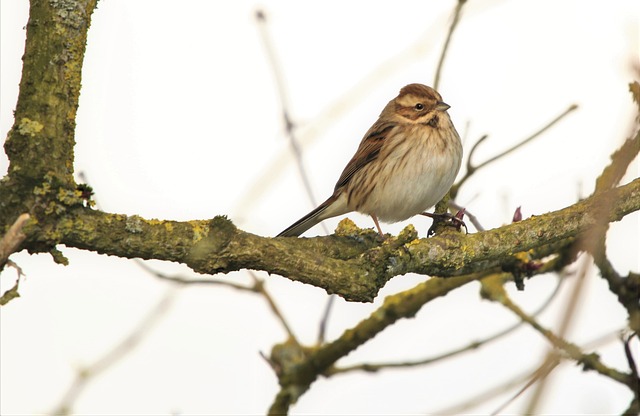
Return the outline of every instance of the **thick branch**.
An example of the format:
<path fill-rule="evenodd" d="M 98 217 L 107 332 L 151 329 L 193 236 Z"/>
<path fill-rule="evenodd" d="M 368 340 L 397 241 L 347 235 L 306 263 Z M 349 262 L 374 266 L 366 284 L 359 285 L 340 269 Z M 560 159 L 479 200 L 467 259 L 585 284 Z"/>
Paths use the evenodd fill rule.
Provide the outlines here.
<path fill-rule="evenodd" d="M 370 301 L 390 278 L 411 272 L 446 277 L 488 270 L 512 262 L 514 253 L 536 249 L 539 256 L 551 254 L 575 237 L 587 231 L 603 216 L 608 221 L 618 221 L 626 215 L 640 209 L 640 178 L 629 184 L 594 196 L 561 210 L 534 217 L 496 229 L 469 235 L 453 232 L 427 239 L 417 239 L 412 227 L 408 227 L 397 237 L 380 244 L 371 230 L 338 229 L 338 235 L 312 238 L 265 238 L 239 230 L 225 217 L 217 217 L 212 220 L 181 222 L 144 219 L 140 217 L 109 214 L 80 207 L 43 237 L 49 240 L 53 239 L 70 246 L 128 258 L 158 259 L 185 263 L 199 273 L 225 273 L 241 269 L 262 270 L 323 288 L 330 293 L 336 293 L 349 300 Z M 608 206 L 610 200 L 616 201 L 609 212 L 601 212 L 600 206 Z"/>
<path fill-rule="evenodd" d="M 15 122 L 6 140 L 5 149 L 10 160 L 9 175 L 13 178 L 26 177 L 32 181 L 39 181 L 47 174 L 53 174 L 61 183 L 69 186 L 73 184 L 73 157 L 75 122 L 81 83 L 81 71 L 86 45 L 87 34 L 91 15 L 96 5 L 96 0 L 33 1 L 30 8 L 19 96 L 15 112 Z"/>
<path fill-rule="evenodd" d="M 70 206 L 83 203 L 75 192 L 76 185 L 73 178 L 75 120 L 81 85 L 81 72 L 90 18 L 98 0 L 57 0 L 39 1 L 31 0 L 21 81 L 14 124 L 8 134 L 4 147 L 10 162 L 8 174 L 0 184 L 0 227 L 8 227 L 16 216 L 25 212 L 30 214 L 34 223 L 52 222 Z"/>

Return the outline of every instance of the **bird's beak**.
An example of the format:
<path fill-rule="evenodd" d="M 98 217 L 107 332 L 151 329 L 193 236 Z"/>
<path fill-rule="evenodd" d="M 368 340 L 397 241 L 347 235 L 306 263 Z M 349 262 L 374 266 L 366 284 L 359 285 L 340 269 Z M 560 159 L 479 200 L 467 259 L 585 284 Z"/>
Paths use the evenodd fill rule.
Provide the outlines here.
<path fill-rule="evenodd" d="M 450 107 L 451 106 L 447 104 L 444 102 L 440 101 L 436 103 L 436 110 L 441 111 L 445 111 L 449 109 Z"/>

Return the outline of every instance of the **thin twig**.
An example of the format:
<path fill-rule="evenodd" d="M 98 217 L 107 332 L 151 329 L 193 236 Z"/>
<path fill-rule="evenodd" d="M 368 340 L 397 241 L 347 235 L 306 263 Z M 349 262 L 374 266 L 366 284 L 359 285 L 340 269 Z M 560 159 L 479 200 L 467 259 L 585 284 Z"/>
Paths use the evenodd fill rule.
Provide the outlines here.
<path fill-rule="evenodd" d="M 617 295 L 619 301 L 625 308 L 629 315 L 629 321 L 635 331 L 640 330 L 638 323 L 640 319 L 640 294 L 637 288 L 637 279 L 630 276 L 624 278 L 617 272 L 607 256 L 605 244 L 605 238 L 595 239 L 591 238 L 593 244 L 588 248 L 593 257 L 603 279 L 607 281 L 610 291 Z M 594 194 L 598 194 L 614 187 L 619 183 L 630 164 L 636 157 L 640 151 L 640 130 L 634 136 L 629 138 L 611 155 L 611 163 L 604 168 L 596 183 Z M 600 233 L 603 237 L 608 229 L 608 224 L 603 224 Z"/>
<path fill-rule="evenodd" d="M 578 108 L 577 104 L 572 104 L 562 113 L 539 130 L 530 136 L 519 143 L 487 160 L 475 167 L 478 169 L 494 161 L 507 155 L 528 143 L 541 135 L 561 120 L 570 113 Z"/>
<path fill-rule="evenodd" d="M 223 286 L 242 291 L 247 291 L 256 293 L 260 292 L 253 286 L 242 285 L 228 280 L 214 280 L 196 279 L 185 277 L 178 275 L 169 275 L 154 269 L 148 265 L 145 261 L 135 258 L 137 259 L 132 259 L 138 266 L 151 275 L 161 280 L 163 280 L 180 285 L 200 285 Z"/>
<path fill-rule="evenodd" d="M 527 383 L 523 386 L 511 397 L 491 413 L 492 416 L 499 414 L 510 404 L 512 403 L 538 381 L 542 380 L 546 380 L 548 375 L 560 364 L 560 355 L 555 351 L 553 354 L 549 354 L 545 360 L 540 366 L 532 375 Z M 529 412 L 524 414 L 530 414 Z"/>
<path fill-rule="evenodd" d="M 545 328 L 541 325 L 533 318 L 520 309 L 516 304 L 512 302 L 503 286 L 495 283 L 490 285 L 484 285 L 483 289 L 490 299 L 496 301 L 504 306 L 546 338 L 553 347 L 563 351 L 568 357 L 581 364 L 585 370 L 595 371 L 627 386 L 630 382 L 629 375 L 609 367 L 605 366 L 597 355 L 583 353 L 579 347 L 571 343 L 560 337 L 550 330 Z"/>
<path fill-rule="evenodd" d="M 238 290 L 251 292 L 260 294 L 264 297 L 272 311 L 287 333 L 289 337 L 297 343 L 298 342 L 294 334 L 286 320 L 273 299 L 264 286 L 264 281 L 257 276 L 253 271 L 247 271 L 255 283 L 251 286 L 247 286 L 224 280 L 209 280 L 193 279 L 175 275 L 170 276 L 151 268 L 144 262 L 138 259 L 134 259 L 139 266 L 149 273 L 160 279 L 181 285 L 216 285 L 229 287 Z"/>
<path fill-rule="evenodd" d="M 494 399 L 499 395 L 504 393 L 530 380 L 540 373 L 541 366 L 535 369 L 528 370 L 517 375 L 503 383 L 493 387 L 452 407 L 439 409 L 435 411 L 430 411 L 429 414 L 444 415 L 450 415 L 467 413 L 476 406 Z M 585 344 L 585 348 L 594 348 L 609 342 L 618 338 L 621 330 L 616 330 L 595 339 Z M 566 357 L 558 356 L 563 359 Z M 529 386 L 531 383 L 527 383 Z M 503 409 L 505 406 L 501 406 Z"/>
<path fill-rule="evenodd" d="M 302 144 L 312 143 L 330 126 L 334 124 L 337 120 L 354 109 L 377 87 L 381 80 L 392 78 L 395 73 L 404 69 L 409 65 L 415 62 L 418 57 L 422 57 L 429 51 L 436 47 L 435 42 L 436 36 L 446 28 L 440 19 L 436 19 L 436 23 L 428 26 L 423 34 L 419 36 L 416 42 L 398 52 L 384 61 L 369 72 L 360 77 L 356 83 L 323 109 L 319 114 L 303 126 L 298 126 L 298 136 Z M 248 208 L 254 206 L 253 201 L 264 196 L 277 177 L 282 175 L 287 161 L 283 154 L 279 155 L 271 160 L 265 170 L 265 174 L 261 175 L 252 183 L 243 197 L 238 200 L 232 211 L 241 217 L 245 217 Z"/>
<path fill-rule="evenodd" d="M 7 261 L 9 256 L 17 250 L 25 239 L 26 235 L 21 231 L 26 222 L 30 219 L 30 215 L 26 213 L 23 213 L 16 219 L 9 229 L 4 235 L 0 241 L 0 269 L 1 271 Z"/>
<path fill-rule="evenodd" d="M 265 14 L 262 10 L 258 10 L 255 15 L 264 48 L 271 66 L 280 100 L 282 117 L 284 122 L 286 135 L 292 150 L 298 171 L 307 195 L 312 206 L 316 207 L 318 203 L 313 191 L 304 163 L 301 148 L 295 132 L 295 126 L 291 118 L 285 83 L 279 63 L 267 29 L 267 19 Z M 321 225 L 326 234 L 329 234 L 329 230 L 323 222 Z"/>
<path fill-rule="evenodd" d="M 320 322 L 317 341 L 317 345 L 323 345 L 326 339 L 326 328 L 328 324 L 329 317 L 332 310 L 333 305 L 335 301 L 336 295 L 330 295 L 325 306 L 324 312 Z"/>
<path fill-rule="evenodd" d="M 329 370 L 327 374 L 333 375 L 355 371 L 360 371 L 375 372 L 385 369 L 409 367 L 424 366 L 450 358 L 454 357 L 463 353 L 477 349 L 501 338 L 513 332 L 522 326 L 524 322 L 520 321 L 496 333 L 481 340 L 471 342 L 467 345 L 430 358 L 413 361 L 370 364 L 365 363 L 346 367 L 335 367 Z M 564 279 L 558 277 L 556 286 L 553 291 L 548 297 L 543 304 L 538 307 L 531 315 L 535 317 L 544 312 L 560 292 Z"/>
<path fill-rule="evenodd" d="M 458 0 L 454 13 L 453 17 L 443 48 L 442 52 L 440 56 L 435 75 L 433 86 L 433 88 L 437 90 L 439 86 L 440 78 L 443 65 L 454 31 L 458 24 L 461 13 L 462 8 L 465 4 L 467 0 Z"/>
<path fill-rule="evenodd" d="M 465 209 L 465 210 L 464 214 L 468 217 L 471 223 L 473 224 L 477 231 L 485 231 L 484 227 L 481 225 L 478 219 L 475 215 L 465 208 L 458 204 L 454 201 L 453 200 L 449 200 L 448 205 L 457 211 L 461 211 L 459 210 Z"/>
<path fill-rule="evenodd" d="M 595 264 L 602 266 L 602 269 L 613 273 L 603 273 L 603 278 L 613 277 L 609 287 L 613 290 L 617 283 L 617 275 L 606 257 L 606 235 L 610 225 L 606 219 L 615 202 L 611 199 L 606 199 L 598 208 L 598 216 L 596 216 L 596 224 L 583 236 L 577 241 L 576 245 L 586 250 L 593 258 Z M 613 153 L 611 157 L 612 161 L 610 165 L 604 168 L 603 172 L 596 182 L 595 194 L 603 192 L 616 186 L 626 171 L 628 166 L 640 150 L 640 131 L 636 136 L 625 141 L 619 150 Z M 585 256 L 582 263 L 580 272 L 569 301 L 566 308 L 556 336 L 560 339 L 564 339 L 572 322 L 575 318 L 577 306 L 583 295 L 586 277 L 587 273 L 591 266 L 591 261 Z M 546 378 L 543 378 L 537 387 L 527 409 L 527 414 L 535 414 L 547 385 Z M 630 307 L 622 302 L 628 311 L 630 316 L 638 309 L 637 305 Z M 549 351 L 548 357 L 554 352 Z M 629 379 L 634 379 L 632 373 Z"/>
<path fill-rule="evenodd" d="M 429 411 L 428 414 L 439 415 L 452 415 L 467 414 L 470 410 L 479 405 L 493 399 L 497 396 L 518 386 L 525 382 L 531 378 L 532 371 L 526 371 L 528 372 L 523 372 L 511 379 L 501 384 L 492 387 L 460 403 L 447 408 L 436 409 L 435 411 Z"/>
<path fill-rule="evenodd" d="M 104 355 L 93 363 L 79 370 L 74 379 L 59 403 L 51 413 L 53 415 L 66 415 L 71 414 L 72 406 L 75 401 L 84 390 L 89 382 L 105 370 L 114 365 L 132 351 L 144 338 L 159 321 L 162 316 L 168 311 L 176 293 L 175 287 L 166 291 L 164 295 L 160 300 L 147 314 L 140 322 L 137 327 L 120 342 Z"/>
<path fill-rule="evenodd" d="M 287 333 L 290 340 L 294 341 L 299 347 L 300 345 L 295 335 L 287 321 L 270 294 L 269 294 L 264 285 L 264 281 L 258 278 L 256 274 L 252 270 L 247 271 L 254 281 L 254 286 L 259 293 L 264 297 L 268 304 L 271 310 L 277 318 Z"/>
<path fill-rule="evenodd" d="M 640 378 L 636 364 L 633 354 L 631 350 L 630 344 L 634 336 L 640 336 L 637 334 L 629 335 L 626 340 L 623 339 L 624 350 L 631 373 L 634 378 L 640 380 Z M 638 394 L 640 394 L 640 384 L 639 386 Z"/>
<path fill-rule="evenodd" d="M 453 186 L 450 192 L 452 198 L 455 198 L 459 189 L 466 180 L 470 178 L 476 171 L 501 158 L 509 154 L 533 140 L 549 129 L 570 113 L 578 108 L 578 105 L 573 104 L 566 109 L 566 110 L 543 127 L 528 137 L 511 147 L 502 152 L 497 154 L 481 163 L 477 165 L 472 165 L 472 157 L 479 145 L 487 139 L 487 135 L 482 136 L 471 148 L 467 162 L 465 175 Z"/>
<path fill-rule="evenodd" d="M 3 293 L 0 294 L 0 306 L 4 306 L 14 299 L 20 297 L 18 290 L 19 288 L 20 280 L 23 275 L 22 269 L 15 263 L 9 259 L 9 256 L 18 250 L 23 241 L 26 239 L 26 235 L 22 232 L 22 228 L 30 218 L 29 214 L 23 212 L 9 228 L 0 241 L 0 271 L 2 271 L 7 265 L 16 269 L 17 271 L 17 278 L 14 285 Z"/>

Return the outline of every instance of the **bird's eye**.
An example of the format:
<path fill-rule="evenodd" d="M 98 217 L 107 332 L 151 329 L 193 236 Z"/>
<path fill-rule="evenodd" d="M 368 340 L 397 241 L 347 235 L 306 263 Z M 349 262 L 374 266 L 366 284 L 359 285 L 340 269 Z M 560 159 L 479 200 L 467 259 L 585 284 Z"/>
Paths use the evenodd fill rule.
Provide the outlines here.
<path fill-rule="evenodd" d="M 416 109 L 414 110 L 420 111 L 424 109 L 424 105 L 421 103 L 417 103 L 418 104 L 415 104 L 414 108 Z"/>

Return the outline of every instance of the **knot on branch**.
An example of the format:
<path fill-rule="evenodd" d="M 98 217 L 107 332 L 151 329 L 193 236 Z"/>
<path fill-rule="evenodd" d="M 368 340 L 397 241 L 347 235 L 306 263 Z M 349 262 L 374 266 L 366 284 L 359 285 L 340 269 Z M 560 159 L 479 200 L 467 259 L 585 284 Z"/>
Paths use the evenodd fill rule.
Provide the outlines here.
<path fill-rule="evenodd" d="M 187 263 L 194 271 L 202 273 L 215 273 L 231 269 L 229 261 L 224 255 L 229 245 L 238 233 L 237 227 L 225 216 L 216 216 L 203 227 L 201 222 L 193 228 L 195 242 L 187 258 Z"/>

